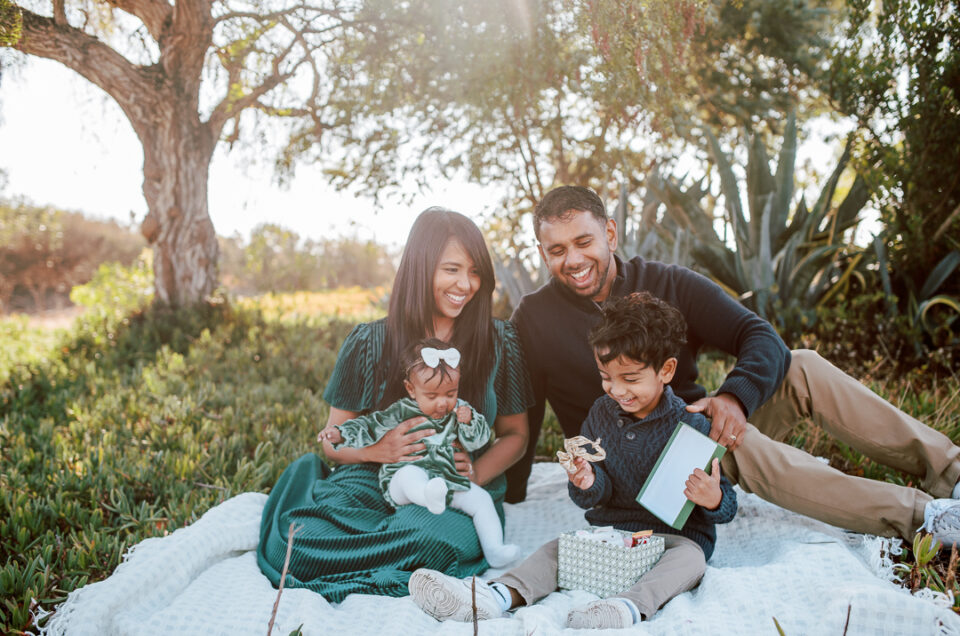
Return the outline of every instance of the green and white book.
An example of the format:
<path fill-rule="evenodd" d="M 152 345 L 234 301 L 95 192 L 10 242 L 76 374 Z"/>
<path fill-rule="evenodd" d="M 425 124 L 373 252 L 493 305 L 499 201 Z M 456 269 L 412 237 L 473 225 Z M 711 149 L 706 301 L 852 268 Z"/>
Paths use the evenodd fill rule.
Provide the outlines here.
<path fill-rule="evenodd" d="M 695 505 L 684 496 L 685 483 L 696 467 L 711 473 L 710 466 L 714 458 L 721 458 L 725 452 L 725 447 L 715 442 L 707 436 L 681 421 L 678 424 L 635 500 L 657 517 L 675 529 L 682 529 Z"/>

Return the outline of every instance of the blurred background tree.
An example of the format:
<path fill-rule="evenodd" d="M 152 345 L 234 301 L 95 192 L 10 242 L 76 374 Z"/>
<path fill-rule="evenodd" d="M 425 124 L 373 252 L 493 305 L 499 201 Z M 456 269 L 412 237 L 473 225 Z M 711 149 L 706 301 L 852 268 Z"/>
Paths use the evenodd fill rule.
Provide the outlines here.
<path fill-rule="evenodd" d="M 855 155 L 859 168 L 871 184 L 884 227 L 881 236 L 887 250 L 894 294 L 904 303 L 910 295 L 918 297 L 933 269 L 960 248 L 960 168 L 960 63 L 960 15 L 956 2 L 945 0 L 889 0 L 880 5 L 864 0 L 847 0 L 847 14 L 826 68 L 817 78 L 839 113 L 849 117 L 856 123 L 858 138 Z M 940 283 L 940 290 L 953 295 L 960 293 L 960 274 L 955 271 Z"/>
<path fill-rule="evenodd" d="M 12 46 L 23 53 L 59 61 L 105 91 L 122 109 L 142 144 L 144 155 L 143 192 L 149 211 L 140 229 L 153 248 L 156 300 L 175 307 L 201 301 L 217 287 L 218 242 L 207 211 L 208 168 L 214 149 L 220 141 L 271 144 L 293 131 L 300 135 L 309 130 L 313 148 L 324 154 L 338 148 L 337 134 L 349 135 L 354 113 L 342 108 L 336 94 L 358 82 L 363 92 L 381 90 L 356 74 L 344 56 L 344 40 L 372 38 L 385 23 L 377 1 L 359 3 L 343 0 L 272 0 L 265 2 L 186 0 L 55 0 L 51 3 L 40 0 L 0 0 L 0 45 Z M 381 148 L 380 158 L 388 164 L 387 149 Z"/>
<path fill-rule="evenodd" d="M 143 248 L 145 242 L 136 233 L 114 221 L 102 221 L 90 219 L 79 213 L 44 208 L 0 199 L 0 313 L 15 311 L 38 311 L 61 308 L 68 304 L 71 287 L 87 282 L 102 263 L 111 262 L 130 265 Z"/>

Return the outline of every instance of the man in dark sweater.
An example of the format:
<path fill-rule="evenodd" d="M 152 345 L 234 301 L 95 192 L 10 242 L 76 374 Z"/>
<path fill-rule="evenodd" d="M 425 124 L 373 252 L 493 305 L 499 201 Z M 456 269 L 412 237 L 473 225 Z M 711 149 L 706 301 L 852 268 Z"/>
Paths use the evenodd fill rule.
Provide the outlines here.
<path fill-rule="evenodd" d="M 530 440 L 525 457 L 508 471 L 507 502 L 522 502 L 547 399 L 567 436 L 577 435 L 591 405 L 603 392 L 586 334 L 600 318 L 599 302 L 644 290 L 680 309 L 689 329 L 671 385 L 692 411 L 711 418 L 711 437 L 729 448 L 723 460 L 724 474 L 741 487 L 783 507 L 853 531 L 911 539 L 921 525 L 947 544 L 960 540 L 960 507 L 956 502 L 960 472 L 960 450 L 949 438 L 903 413 L 810 350 L 789 351 L 770 324 L 743 307 L 711 281 L 689 269 L 634 258 L 625 262 L 615 255 L 617 236 L 615 220 L 608 219 L 601 199 L 587 187 L 563 186 L 548 193 L 535 210 L 534 225 L 541 255 L 552 275 L 551 282 L 521 300 L 512 318 L 522 342 L 537 401 L 529 412 Z M 923 490 L 845 475 L 804 452 L 782 443 L 796 424 L 808 417 L 830 434 L 875 461 L 920 477 Z M 709 396 L 698 383 L 697 356 L 702 346 L 710 346 L 736 356 L 736 364 L 715 394 Z"/>
<path fill-rule="evenodd" d="M 736 496 L 730 483 L 720 475 L 719 461 L 714 459 L 710 475 L 697 467 L 687 479 L 684 495 L 696 505 L 681 530 L 676 530 L 650 513 L 635 500 L 680 420 L 706 435 L 711 426 L 702 414 L 686 412 L 684 403 L 668 385 L 677 370 L 677 356 L 686 337 L 686 328 L 679 310 L 643 291 L 605 303 L 601 320 L 589 333 L 605 395 L 595 401 L 583 426 L 582 435 L 601 440 L 606 457 L 595 465 L 580 457 L 575 458 L 575 472 L 568 475 L 568 491 L 573 501 L 586 510 L 585 516 L 592 526 L 611 526 L 629 532 L 650 529 L 664 538 L 665 551 L 657 563 L 629 588 L 612 597 L 593 602 L 568 613 L 567 628 L 625 628 L 652 617 L 667 601 L 699 584 L 716 542 L 715 524 L 731 522 L 737 512 Z M 534 603 L 557 589 L 559 539 L 545 544 L 515 568 L 485 584 L 476 584 L 477 618 L 495 618 L 511 608 Z M 415 603 L 437 619 L 471 620 L 474 598 L 469 582 L 422 568 L 412 574 L 408 588 Z"/>

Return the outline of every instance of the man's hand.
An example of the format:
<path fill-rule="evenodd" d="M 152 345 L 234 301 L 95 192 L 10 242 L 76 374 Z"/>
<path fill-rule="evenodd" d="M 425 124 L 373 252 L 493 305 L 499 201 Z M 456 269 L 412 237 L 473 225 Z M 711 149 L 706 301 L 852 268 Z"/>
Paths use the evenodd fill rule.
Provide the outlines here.
<path fill-rule="evenodd" d="M 746 431 L 746 417 L 738 399 L 730 394 L 722 393 L 715 396 L 703 398 L 687 406 L 686 410 L 690 412 L 701 412 L 711 420 L 710 438 L 727 447 L 728 451 L 734 451 L 742 444 L 744 435 Z"/>
<path fill-rule="evenodd" d="M 587 490 L 592 487 L 595 481 L 595 474 L 591 463 L 581 457 L 574 458 L 574 463 L 577 469 L 575 473 L 568 473 L 568 480 L 574 484 L 578 488 L 582 490 Z"/>
<path fill-rule="evenodd" d="M 722 499 L 722 492 L 720 486 L 720 471 L 719 460 L 714 458 L 712 462 L 712 470 L 710 475 L 698 468 L 689 476 L 685 484 L 684 495 L 692 502 L 710 510 L 715 510 L 719 505 Z"/>
<path fill-rule="evenodd" d="M 321 430 L 317 437 L 317 441 L 322 444 L 323 441 L 327 441 L 333 444 L 337 444 L 342 443 L 343 439 L 338 427 L 328 424 L 325 428 Z"/>
<path fill-rule="evenodd" d="M 429 429 L 413 432 L 408 432 L 414 427 L 426 421 L 426 417 L 418 416 L 404 421 L 387 433 L 377 442 L 365 448 L 365 454 L 364 461 L 384 464 L 405 461 L 414 461 L 421 457 L 411 454 L 425 450 L 426 446 L 421 440 L 434 434 L 435 430 Z"/>
<path fill-rule="evenodd" d="M 456 409 L 457 421 L 461 424 L 468 424 L 471 420 L 471 409 L 468 405 L 464 404 Z"/>

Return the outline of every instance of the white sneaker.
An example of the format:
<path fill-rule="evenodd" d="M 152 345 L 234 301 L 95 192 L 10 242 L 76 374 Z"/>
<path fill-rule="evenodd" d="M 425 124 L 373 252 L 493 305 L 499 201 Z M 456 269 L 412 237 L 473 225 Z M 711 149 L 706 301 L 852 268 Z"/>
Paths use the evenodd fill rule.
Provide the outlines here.
<path fill-rule="evenodd" d="M 568 614 L 566 626 L 575 629 L 622 629 L 634 625 L 634 619 L 632 613 L 625 603 L 617 599 L 604 599 L 594 601 L 583 607 L 571 610 Z"/>
<path fill-rule="evenodd" d="M 466 622 L 473 622 L 473 607 L 471 587 L 472 579 L 458 579 L 434 570 L 421 568 L 412 573 L 408 585 L 408 590 L 413 601 L 424 611 L 440 621 L 450 619 Z M 490 587 L 484 582 L 478 579 L 476 583 L 476 599 L 477 619 L 482 620 L 497 618 L 503 615 L 500 605 Z"/>
<path fill-rule="evenodd" d="M 960 501 L 953 499 L 934 499 L 926 504 L 924 511 L 924 517 L 925 521 L 921 529 L 931 533 L 933 537 L 947 547 L 957 543 L 960 548 Z"/>

